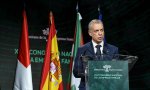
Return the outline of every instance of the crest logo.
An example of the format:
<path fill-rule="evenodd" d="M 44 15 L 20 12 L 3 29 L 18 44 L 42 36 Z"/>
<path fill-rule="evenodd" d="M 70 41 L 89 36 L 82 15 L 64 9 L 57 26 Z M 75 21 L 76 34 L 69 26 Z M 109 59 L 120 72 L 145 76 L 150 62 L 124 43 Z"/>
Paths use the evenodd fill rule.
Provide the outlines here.
<path fill-rule="evenodd" d="M 105 70 L 105 72 L 109 72 L 111 67 L 111 65 L 104 65 L 103 67 Z"/>
<path fill-rule="evenodd" d="M 43 31 L 43 35 L 48 35 L 49 33 L 49 28 L 44 29 L 41 31 Z"/>

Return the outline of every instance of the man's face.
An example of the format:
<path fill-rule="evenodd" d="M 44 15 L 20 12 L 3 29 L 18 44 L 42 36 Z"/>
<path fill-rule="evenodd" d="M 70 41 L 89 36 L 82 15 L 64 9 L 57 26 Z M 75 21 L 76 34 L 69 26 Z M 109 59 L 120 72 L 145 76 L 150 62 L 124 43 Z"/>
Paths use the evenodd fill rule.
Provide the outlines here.
<path fill-rule="evenodd" d="M 92 28 L 93 29 L 89 30 L 89 34 L 92 38 L 92 40 L 98 44 L 103 41 L 104 37 L 104 29 L 102 24 L 93 24 Z"/>

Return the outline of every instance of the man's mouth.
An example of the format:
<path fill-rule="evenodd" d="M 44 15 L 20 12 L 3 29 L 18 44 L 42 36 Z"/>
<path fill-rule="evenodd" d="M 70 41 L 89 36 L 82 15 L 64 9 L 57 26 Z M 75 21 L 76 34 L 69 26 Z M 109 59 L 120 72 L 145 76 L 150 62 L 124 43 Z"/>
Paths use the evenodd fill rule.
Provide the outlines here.
<path fill-rule="evenodd" d="M 102 39 L 102 37 L 98 37 L 98 39 Z"/>

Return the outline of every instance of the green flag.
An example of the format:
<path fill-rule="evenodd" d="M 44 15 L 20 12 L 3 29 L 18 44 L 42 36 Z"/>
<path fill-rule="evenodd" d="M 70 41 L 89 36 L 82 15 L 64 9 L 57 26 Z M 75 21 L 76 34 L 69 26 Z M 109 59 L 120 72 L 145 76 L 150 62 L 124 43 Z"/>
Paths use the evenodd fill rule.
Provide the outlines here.
<path fill-rule="evenodd" d="M 74 63 L 74 62 L 76 55 L 78 47 L 81 47 L 79 46 L 83 45 L 83 41 L 82 32 L 80 20 L 81 20 L 81 16 L 79 12 L 77 14 L 76 27 L 74 35 L 74 42 L 72 46 L 72 51 L 71 58 L 70 62 L 71 60 L 70 65 L 70 70 L 69 81 L 71 82 L 68 82 L 67 90 L 79 90 L 78 87 L 80 83 L 80 80 L 82 79 L 78 78 L 75 78 L 72 71 L 73 71 Z"/>
<path fill-rule="evenodd" d="M 75 38 L 74 46 L 73 53 L 73 58 L 72 71 L 73 69 L 74 63 L 77 51 L 78 47 L 81 47 L 79 46 L 83 45 L 83 39 L 82 35 L 81 22 L 80 24 L 81 17 L 80 13 L 77 13 L 76 27 Z M 71 83 L 71 90 L 78 90 L 78 87 L 80 83 L 80 79 L 82 78 L 75 78 L 72 72 Z"/>

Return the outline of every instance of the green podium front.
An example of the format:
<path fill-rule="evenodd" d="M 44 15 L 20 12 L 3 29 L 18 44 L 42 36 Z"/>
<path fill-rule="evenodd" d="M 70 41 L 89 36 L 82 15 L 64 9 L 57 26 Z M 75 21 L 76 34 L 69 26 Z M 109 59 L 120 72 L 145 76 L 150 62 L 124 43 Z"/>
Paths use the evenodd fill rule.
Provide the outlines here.
<path fill-rule="evenodd" d="M 122 55 L 115 55 L 115 58 L 109 59 L 109 58 L 113 56 L 108 55 L 110 56 L 106 55 L 108 56 L 103 56 L 103 58 L 99 60 L 95 58 L 92 59 L 85 56 L 82 57 L 85 70 L 84 74 L 85 76 L 86 90 L 129 90 L 129 72 L 135 63 L 137 59 L 137 57 L 136 56 Z M 95 57 L 94 55 L 93 57 Z"/>
<path fill-rule="evenodd" d="M 87 72 L 88 72 L 88 76 L 86 77 L 87 83 L 87 90 L 129 90 L 129 86 L 128 71 L 128 61 L 88 61 L 88 68 L 89 68 Z"/>

